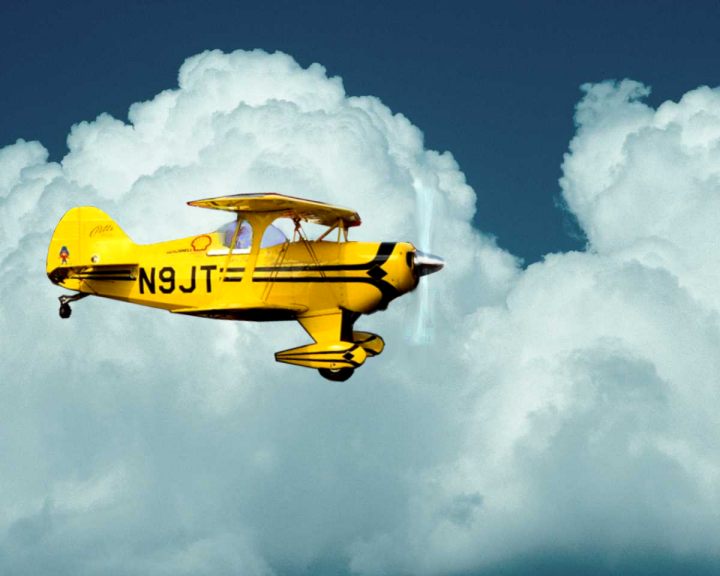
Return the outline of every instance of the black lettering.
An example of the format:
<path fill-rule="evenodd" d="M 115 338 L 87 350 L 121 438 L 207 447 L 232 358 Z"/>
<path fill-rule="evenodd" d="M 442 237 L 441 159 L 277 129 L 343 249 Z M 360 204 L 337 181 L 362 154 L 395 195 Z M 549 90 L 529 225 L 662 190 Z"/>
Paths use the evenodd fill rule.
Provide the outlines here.
<path fill-rule="evenodd" d="M 196 267 L 192 265 L 191 270 L 191 282 L 189 287 L 183 286 L 184 285 L 179 285 L 180 290 L 185 293 L 190 293 L 194 291 L 196 287 Z"/>
<path fill-rule="evenodd" d="M 200 269 L 206 271 L 206 289 L 208 293 L 212 292 L 211 271 L 217 269 L 217 265 L 209 265 L 205 266 L 201 266 Z"/>
<path fill-rule="evenodd" d="M 161 282 L 168 286 L 160 286 L 159 289 L 162 292 L 166 294 L 173 292 L 175 289 L 175 272 L 174 268 L 170 267 L 164 267 L 160 269 L 158 276 Z"/>
<path fill-rule="evenodd" d="M 149 278 L 146 271 L 144 267 L 140 267 L 139 286 L 139 290 L 141 294 L 145 294 L 145 286 L 147 285 L 148 290 L 151 294 L 155 294 L 155 267 L 151 267 L 151 270 Z"/>

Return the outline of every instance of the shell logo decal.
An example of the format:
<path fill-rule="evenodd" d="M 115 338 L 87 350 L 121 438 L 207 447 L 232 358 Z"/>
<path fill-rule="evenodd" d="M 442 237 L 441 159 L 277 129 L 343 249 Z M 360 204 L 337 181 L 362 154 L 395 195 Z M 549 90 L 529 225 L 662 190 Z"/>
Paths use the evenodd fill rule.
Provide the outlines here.
<path fill-rule="evenodd" d="M 213 241 L 209 235 L 201 235 L 194 238 L 191 244 L 193 251 L 203 251 L 207 249 Z"/>

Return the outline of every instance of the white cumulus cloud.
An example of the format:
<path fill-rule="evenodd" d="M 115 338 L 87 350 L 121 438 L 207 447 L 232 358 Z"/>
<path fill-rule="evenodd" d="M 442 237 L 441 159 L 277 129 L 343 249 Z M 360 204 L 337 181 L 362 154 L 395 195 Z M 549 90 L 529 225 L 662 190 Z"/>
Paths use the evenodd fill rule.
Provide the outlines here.
<path fill-rule="evenodd" d="M 442 574 L 493 567 L 533 554 L 592 554 L 608 563 L 644 550 L 717 562 L 720 550 L 716 527 L 720 514 L 719 307 L 720 92 L 702 87 L 654 110 L 642 102 L 649 89 L 633 81 L 588 85 L 576 111 L 577 132 L 563 163 L 562 193 L 589 239 L 586 251 L 551 255 L 527 268 L 471 225 L 475 196 L 451 155 L 425 149 L 421 131 L 373 97 L 352 97 L 317 64 L 304 69 L 284 53 L 211 51 L 191 57 L 181 66 L 178 87 L 131 106 L 127 123 L 106 115 L 75 125 L 68 138 L 69 154 L 59 163 L 49 163 L 41 143 L 19 141 L 0 150 L 0 332 L 2 355 L 0 378 L 0 572 L 11 574 L 275 574 L 323 572 Z M 71 321 L 57 318 L 57 289 L 44 276 L 45 251 L 54 225 L 67 208 L 87 203 L 104 209 L 138 242 L 150 242 L 212 229 L 223 221 L 222 215 L 186 207 L 186 200 L 251 191 L 276 191 L 356 207 L 364 220 L 354 238 L 426 242 L 448 262 L 444 271 L 427 279 L 434 306 L 435 339 L 431 345 L 409 346 L 405 337 L 415 311 L 413 294 L 357 324 L 385 336 L 388 348 L 340 386 L 322 380 L 312 371 L 274 363 L 272 352 L 304 343 L 307 337 L 296 324 L 229 323 L 181 317 L 109 301 L 87 299 L 77 304 Z M 434 209 L 431 239 L 419 229 L 421 195 L 429 193 Z"/>

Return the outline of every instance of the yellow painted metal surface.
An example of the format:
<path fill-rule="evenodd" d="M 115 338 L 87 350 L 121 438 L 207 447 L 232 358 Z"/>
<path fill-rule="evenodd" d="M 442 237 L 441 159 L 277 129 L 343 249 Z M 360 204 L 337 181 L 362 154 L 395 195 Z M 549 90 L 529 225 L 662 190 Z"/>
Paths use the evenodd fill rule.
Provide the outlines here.
<path fill-rule="evenodd" d="M 315 201 L 272 193 L 262 194 L 242 194 L 192 201 L 187 203 L 192 206 L 230 211 L 238 213 L 244 217 L 251 214 L 268 213 L 274 213 L 276 218 L 283 217 L 294 218 L 326 226 L 333 226 L 339 218 L 348 227 L 360 225 L 361 221 L 359 216 L 355 211 Z"/>
<path fill-rule="evenodd" d="M 281 195 L 233 196 L 194 202 L 190 204 L 234 211 L 253 228 L 253 245 L 247 250 L 229 250 L 222 233 L 215 232 L 147 245 L 136 245 L 109 216 L 95 207 L 79 207 L 68 211 L 58 224 L 49 246 L 46 267 L 49 278 L 55 283 L 70 290 L 186 314 L 215 318 L 258 321 L 297 319 L 314 340 L 313 344 L 278 353 L 277 360 L 314 368 L 356 368 L 369 357 L 379 354 L 384 346 L 382 339 L 374 334 L 352 331 L 352 325 L 359 315 L 385 308 L 391 300 L 415 288 L 417 279 L 412 270 L 414 249 L 411 243 L 391 243 L 308 241 L 300 239 L 261 249 L 262 233 L 278 217 L 317 222 L 343 229 L 360 222 L 356 212 Z"/>

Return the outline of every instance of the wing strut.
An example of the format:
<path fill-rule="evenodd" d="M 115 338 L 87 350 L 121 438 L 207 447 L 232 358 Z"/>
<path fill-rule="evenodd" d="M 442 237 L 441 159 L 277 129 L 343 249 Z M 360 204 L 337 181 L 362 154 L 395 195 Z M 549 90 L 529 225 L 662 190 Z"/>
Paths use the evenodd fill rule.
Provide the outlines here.
<path fill-rule="evenodd" d="M 318 271 L 323 279 L 326 277 L 316 253 L 313 248 L 311 242 L 307 238 L 302 229 L 301 223 L 299 219 L 294 219 L 295 229 L 293 239 L 294 242 L 296 237 L 302 241 L 314 263 L 318 267 Z"/>

